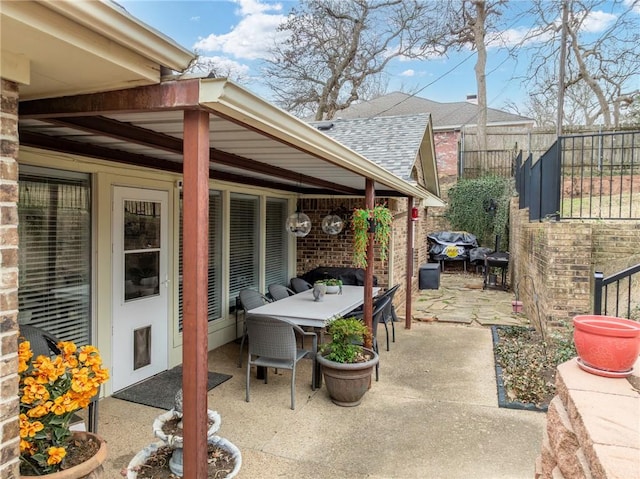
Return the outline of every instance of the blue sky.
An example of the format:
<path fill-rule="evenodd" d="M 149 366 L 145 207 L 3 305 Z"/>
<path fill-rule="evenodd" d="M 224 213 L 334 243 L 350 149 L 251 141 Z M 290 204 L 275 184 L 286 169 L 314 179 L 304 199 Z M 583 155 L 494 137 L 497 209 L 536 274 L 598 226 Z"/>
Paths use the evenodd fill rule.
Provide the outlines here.
<path fill-rule="evenodd" d="M 198 1 L 158 0 L 118 0 L 135 17 L 169 37 L 187 49 L 198 52 L 241 73 L 245 80 L 241 83 L 250 90 L 268 99 L 268 92 L 259 80 L 259 60 L 267 55 L 267 47 L 276 37 L 275 30 L 286 14 L 298 2 L 283 0 L 203 0 Z M 442 102 L 464 101 L 467 94 L 476 94 L 474 67 L 476 59 L 476 53 L 466 50 L 459 53 L 452 53 L 446 58 L 439 58 L 426 61 L 402 61 L 394 58 L 388 69 L 388 91 L 402 90 L 408 92 L 417 92 L 419 96 Z M 488 50 L 487 77 L 487 98 L 489 107 L 502 108 L 509 102 L 522 102 L 526 95 L 526 84 L 521 81 L 526 72 L 527 58 L 519 58 L 517 62 L 507 57 L 505 52 L 495 47 Z M 514 21 L 504 33 L 506 38 L 516 41 L 529 27 L 524 20 Z M 606 27 L 611 18 L 609 12 L 593 12 L 592 28 L 594 32 Z M 511 0 L 508 14 L 513 15 L 527 7 L 527 1 Z"/>

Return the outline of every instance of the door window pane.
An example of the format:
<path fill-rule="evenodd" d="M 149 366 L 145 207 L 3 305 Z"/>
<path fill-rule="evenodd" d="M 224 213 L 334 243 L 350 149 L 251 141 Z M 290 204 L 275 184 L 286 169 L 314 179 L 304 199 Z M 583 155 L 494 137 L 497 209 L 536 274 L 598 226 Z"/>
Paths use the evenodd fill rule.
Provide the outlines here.
<path fill-rule="evenodd" d="M 139 201 L 125 200 L 124 205 L 124 260 L 125 264 L 124 291 L 125 301 L 151 296 L 159 295 L 160 246 L 161 220 L 161 203 L 149 201 Z"/>

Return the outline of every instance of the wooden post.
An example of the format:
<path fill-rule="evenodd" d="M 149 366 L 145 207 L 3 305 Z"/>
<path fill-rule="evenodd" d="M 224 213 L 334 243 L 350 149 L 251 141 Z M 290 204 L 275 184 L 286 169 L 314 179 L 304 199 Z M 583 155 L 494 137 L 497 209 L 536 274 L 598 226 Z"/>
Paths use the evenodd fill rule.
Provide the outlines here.
<path fill-rule="evenodd" d="M 208 342 L 207 338 L 208 324 L 207 312 L 208 286 L 208 236 L 209 196 L 208 189 L 209 167 L 209 115 L 206 111 L 186 110 L 184 114 L 183 181 L 183 372 L 182 386 L 183 390 L 184 479 L 197 479 L 207 477 L 208 465 L 207 458 L 207 410 Z"/>
<path fill-rule="evenodd" d="M 406 269 L 406 281 L 405 304 L 405 329 L 411 329 L 412 309 L 412 290 L 414 254 L 414 222 L 412 218 L 412 210 L 414 203 L 414 197 L 408 197 L 407 206 L 407 228 Z"/>
<path fill-rule="evenodd" d="M 369 331 L 373 331 L 372 319 L 373 307 L 372 293 L 373 283 L 374 259 L 374 234 L 369 232 L 369 239 L 367 249 L 367 266 L 365 274 L 364 289 L 364 304 L 363 309 L 365 324 L 368 327 Z M 374 208 L 375 191 L 373 180 L 366 178 L 365 195 L 365 208 L 370 210 Z M 366 347 L 370 348 L 373 346 L 367 342 Z"/>

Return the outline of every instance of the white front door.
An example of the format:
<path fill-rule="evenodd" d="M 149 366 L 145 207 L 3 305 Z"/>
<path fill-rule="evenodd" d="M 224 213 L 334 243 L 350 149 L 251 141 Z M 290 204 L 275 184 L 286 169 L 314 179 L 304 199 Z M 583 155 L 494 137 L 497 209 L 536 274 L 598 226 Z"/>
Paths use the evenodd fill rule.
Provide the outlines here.
<path fill-rule="evenodd" d="M 113 364 L 111 375 L 113 390 L 117 391 L 167 369 L 168 365 L 168 256 L 168 193 L 164 191 L 148 190 L 135 188 L 113 187 L 113 235 L 112 239 L 113 257 L 112 267 L 113 327 Z"/>

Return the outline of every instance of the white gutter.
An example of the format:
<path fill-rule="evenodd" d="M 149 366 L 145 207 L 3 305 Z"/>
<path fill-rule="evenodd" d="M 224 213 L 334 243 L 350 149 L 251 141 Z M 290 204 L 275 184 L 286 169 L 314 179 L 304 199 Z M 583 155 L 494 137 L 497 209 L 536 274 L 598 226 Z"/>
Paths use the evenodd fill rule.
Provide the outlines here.
<path fill-rule="evenodd" d="M 420 187 L 409 183 L 373 162 L 322 133 L 314 127 L 245 90 L 227 79 L 200 79 L 200 105 L 264 132 L 285 143 L 296 146 L 303 151 L 384 185 L 408 196 L 424 200 L 426 206 L 445 206 L 445 203 L 436 196 Z"/>
<path fill-rule="evenodd" d="M 118 44 L 126 47 L 149 59 L 158 64 L 179 72 L 184 71 L 195 57 L 195 55 L 168 37 L 140 21 L 127 12 L 122 6 L 110 1 L 57 1 L 40 1 L 39 3 L 49 9 L 53 10 L 75 22 L 80 24 Z"/>

